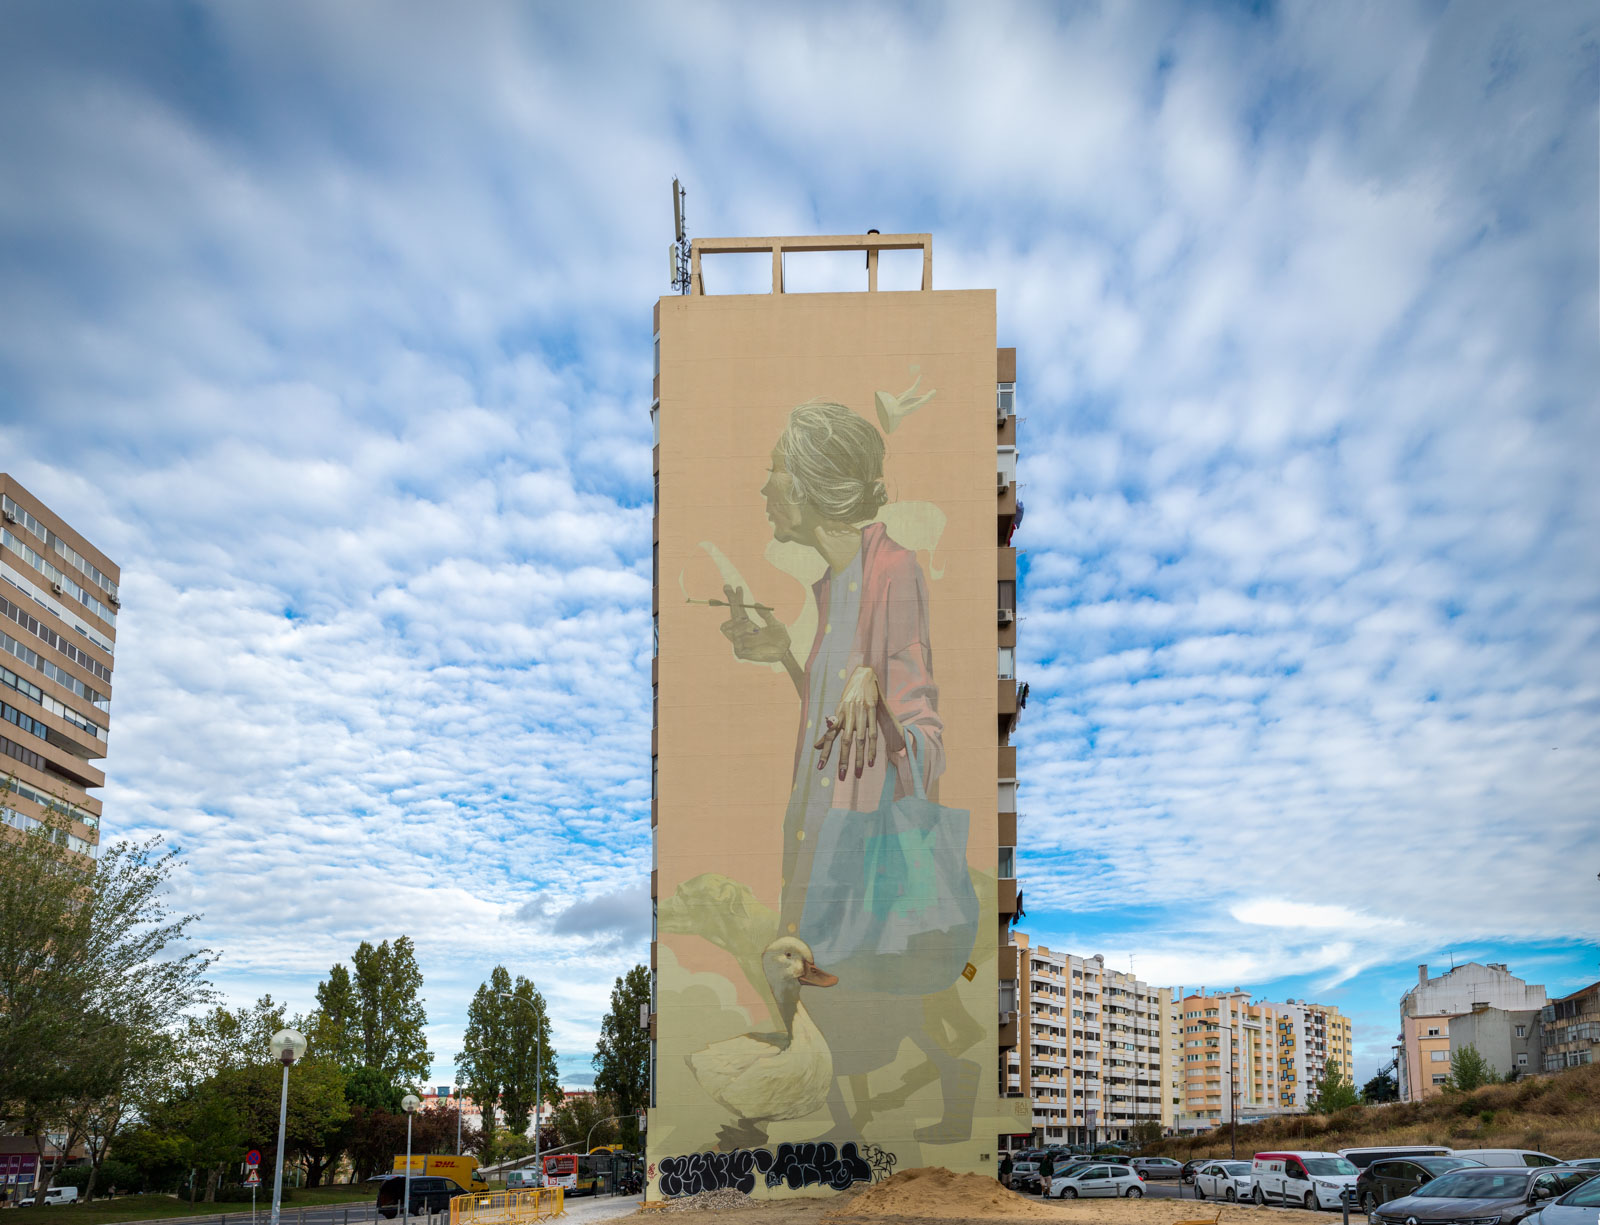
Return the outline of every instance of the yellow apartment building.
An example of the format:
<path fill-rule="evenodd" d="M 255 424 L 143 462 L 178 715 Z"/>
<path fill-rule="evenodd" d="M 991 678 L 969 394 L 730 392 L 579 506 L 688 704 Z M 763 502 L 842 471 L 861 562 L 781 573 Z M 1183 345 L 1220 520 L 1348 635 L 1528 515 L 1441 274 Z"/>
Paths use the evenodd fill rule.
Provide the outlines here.
<path fill-rule="evenodd" d="M 655 306 L 655 423 L 652 1037 L 648 1196 L 653 1200 L 729 1186 L 759 1197 L 832 1194 L 916 1165 L 993 1174 L 999 1137 L 1027 1127 L 1027 1102 L 1003 1084 L 1007 1047 L 1019 1042 L 1017 951 L 1008 931 L 1016 908 L 1016 756 L 1009 739 L 1023 700 L 1016 678 L 1016 353 L 997 347 L 993 290 L 934 291 L 930 235 L 699 239 L 691 246 L 688 291 Z M 866 277 L 860 293 L 786 293 L 784 264 L 820 250 L 859 253 Z M 771 293 L 716 295 L 718 256 L 771 256 Z M 921 288 L 880 293 L 876 265 L 886 249 L 921 253 Z"/>

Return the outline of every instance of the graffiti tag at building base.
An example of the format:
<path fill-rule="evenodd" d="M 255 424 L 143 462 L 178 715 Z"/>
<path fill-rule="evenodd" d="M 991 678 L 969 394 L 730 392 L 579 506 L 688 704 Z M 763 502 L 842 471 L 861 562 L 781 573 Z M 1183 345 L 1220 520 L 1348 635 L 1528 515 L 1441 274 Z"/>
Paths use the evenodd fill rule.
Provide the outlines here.
<path fill-rule="evenodd" d="M 784 1185 L 791 1189 L 815 1185 L 843 1191 L 858 1181 L 880 1181 L 892 1172 L 896 1157 L 872 1144 L 859 1147 L 852 1141 L 839 1146 L 825 1142 L 781 1143 L 774 1151 L 763 1148 L 719 1152 L 711 1151 L 662 1159 L 659 1164 L 660 1194 L 668 1199 L 722 1188 L 749 1193 L 754 1190 L 758 1173 L 769 1189 Z"/>

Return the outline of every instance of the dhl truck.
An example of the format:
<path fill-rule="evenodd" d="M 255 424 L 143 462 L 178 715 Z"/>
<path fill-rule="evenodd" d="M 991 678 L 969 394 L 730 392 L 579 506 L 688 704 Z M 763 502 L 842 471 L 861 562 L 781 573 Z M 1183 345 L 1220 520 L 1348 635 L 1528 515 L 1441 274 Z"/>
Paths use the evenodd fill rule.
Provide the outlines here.
<path fill-rule="evenodd" d="M 475 1158 L 469 1155 L 422 1155 L 412 1154 L 410 1172 L 413 1178 L 421 1176 L 441 1177 L 451 1180 L 464 1192 L 489 1190 L 488 1182 L 483 1179 Z M 393 1162 L 393 1174 L 406 1174 L 406 1156 L 396 1155 Z"/>

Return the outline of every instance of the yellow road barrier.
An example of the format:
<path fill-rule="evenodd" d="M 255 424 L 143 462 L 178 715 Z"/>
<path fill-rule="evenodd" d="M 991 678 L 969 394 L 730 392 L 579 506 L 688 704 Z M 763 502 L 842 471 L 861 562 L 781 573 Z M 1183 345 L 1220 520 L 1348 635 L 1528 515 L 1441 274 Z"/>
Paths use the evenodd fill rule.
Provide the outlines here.
<path fill-rule="evenodd" d="M 564 1215 L 564 1190 L 559 1187 L 508 1191 L 471 1193 L 453 1197 L 450 1202 L 450 1225 L 523 1225 Z"/>

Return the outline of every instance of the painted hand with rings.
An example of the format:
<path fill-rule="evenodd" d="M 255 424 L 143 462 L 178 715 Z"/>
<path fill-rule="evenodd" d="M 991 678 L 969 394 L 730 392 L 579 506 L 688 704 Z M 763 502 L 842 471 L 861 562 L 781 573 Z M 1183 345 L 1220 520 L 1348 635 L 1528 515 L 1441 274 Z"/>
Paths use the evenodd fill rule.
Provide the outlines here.
<path fill-rule="evenodd" d="M 720 625 L 721 631 L 730 642 L 738 659 L 759 663 L 786 663 L 791 657 L 791 640 L 787 628 L 758 607 L 746 608 L 744 589 L 725 585 L 723 589 L 730 609 L 730 617 Z M 751 611 L 761 618 L 761 625 L 750 617 Z"/>
<path fill-rule="evenodd" d="M 853 748 L 855 778 L 862 778 L 864 767 L 876 765 L 879 732 L 878 719 L 883 696 L 876 675 L 870 667 L 857 667 L 848 680 L 833 717 L 826 719 L 826 730 L 813 746 L 819 751 L 817 769 L 825 770 L 836 741 L 839 746 L 837 776 L 841 782 L 846 779 Z"/>

